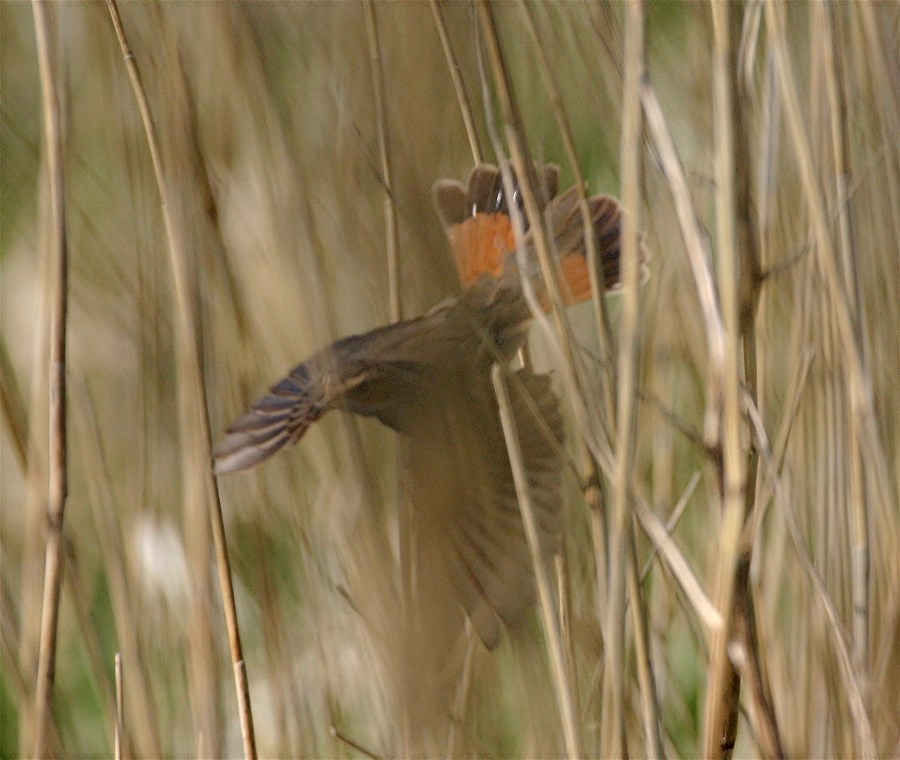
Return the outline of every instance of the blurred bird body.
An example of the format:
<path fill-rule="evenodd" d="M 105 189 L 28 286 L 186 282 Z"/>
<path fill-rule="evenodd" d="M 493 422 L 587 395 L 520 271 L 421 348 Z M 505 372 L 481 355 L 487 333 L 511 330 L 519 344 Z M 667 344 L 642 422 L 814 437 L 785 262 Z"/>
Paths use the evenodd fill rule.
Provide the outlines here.
<path fill-rule="evenodd" d="M 463 609 L 487 647 L 497 644 L 503 625 L 514 625 L 533 600 L 532 566 L 489 372 L 495 361 L 508 368 L 512 356 L 524 345 L 530 315 L 521 290 L 521 275 L 510 256 L 515 246 L 507 201 L 497 169 L 477 166 L 467 188 L 451 180 L 437 183 L 435 193 L 465 291 L 422 316 L 339 340 L 297 366 L 233 424 L 215 450 L 215 470 L 220 474 L 256 465 L 287 444 L 295 443 L 312 423 L 334 408 L 378 419 L 405 439 L 404 492 L 411 505 L 417 599 L 441 600 L 443 606 L 430 623 L 459 629 L 450 623 Z M 513 412 L 540 529 L 541 554 L 548 556 L 556 549 L 560 523 L 562 417 L 548 377 L 523 368 L 509 374 Z M 555 199 L 559 170 L 548 166 L 541 175 L 543 202 L 563 273 L 573 277 L 565 282 L 568 303 L 590 295 L 581 222 L 575 190 Z M 618 284 L 618 203 L 601 195 L 589 200 L 605 286 Z M 522 244 L 530 248 L 530 232 Z"/>

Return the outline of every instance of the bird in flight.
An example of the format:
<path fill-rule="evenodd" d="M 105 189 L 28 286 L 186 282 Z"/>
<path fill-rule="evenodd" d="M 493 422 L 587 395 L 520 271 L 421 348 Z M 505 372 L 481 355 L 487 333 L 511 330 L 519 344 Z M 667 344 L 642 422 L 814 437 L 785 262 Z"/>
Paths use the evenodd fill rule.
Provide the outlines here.
<path fill-rule="evenodd" d="M 562 416 L 548 376 L 526 368 L 510 369 L 513 357 L 524 344 L 531 316 L 522 291 L 522 276 L 530 278 L 540 299 L 543 295 L 532 235 L 522 208 L 519 185 L 513 181 L 511 197 L 505 192 L 500 170 L 483 164 L 474 168 L 467 184 L 443 179 L 434 186 L 435 203 L 447 233 L 463 291 L 422 316 L 335 341 L 295 367 L 231 425 L 213 452 L 218 475 L 252 467 L 303 436 L 308 427 L 329 411 L 336 410 L 375 418 L 398 433 L 404 445 L 402 473 L 404 498 L 410 499 L 418 597 L 447 599 L 458 617 L 462 609 L 487 648 L 496 646 L 504 626 L 514 626 L 533 601 L 533 570 L 491 378 L 494 362 L 506 368 L 512 410 L 538 524 L 542 555 L 548 558 L 557 548 L 561 524 Z M 576 187 L 558 196 L 559 169 L 549 164 L 538 173 L 540 204 L 560 274 L 560 288 L 566 303 L 576 303 L 591 297 L 584 230 Z M 599 265 L 599 280 L 607 290 L 619 287 L 621 204 L 607 195 L 588 198 Z M 518 271 L 512 213 L 518 208 L 527 227 L 521 243 L 526 271 Z"/>

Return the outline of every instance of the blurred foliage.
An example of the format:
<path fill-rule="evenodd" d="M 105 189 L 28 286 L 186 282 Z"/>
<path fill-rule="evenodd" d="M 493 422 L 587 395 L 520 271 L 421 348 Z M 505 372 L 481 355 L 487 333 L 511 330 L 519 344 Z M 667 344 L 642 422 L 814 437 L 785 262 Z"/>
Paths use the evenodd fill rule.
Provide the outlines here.
<path fill-rule="evenodd" d="M 114 653 L 125 656 L 127 744 L 135 757 L 241 751 L 227 647 L 208 536 L 183 499 L 171 284 L 159 199 L 138 114 L 104 3 L 51 4 L 61 68 L 71 269 L 69 344 L 70 422 L 67 536 L 79 573 L 64 586 L 55 704 L 60 757 L 110 756 Z M 218 431 L 280 373 L 331 339 L 387 322 L 388 287 L 375 109 L 362 5 L 314 3 L 122 3 L 121 9 L 177 190 L 176 217 L 191 251 L 210 415 Z M 345 587 L 358 513 L 374 509 L 388 532 L 396 529 L 395 440 L 377 425 L 330 416 L 277 461 L 221 484 L 261 755 L 361 756 L 330 733 L 331 725 L 381 755 L 400 751 L 384 681 Z M 771 435 L 792 428 L 779 476 L 843 627 L 852 636 L 853 491 L 853 407 L 841 366 L 847 348 L 834 338 L 831 303 L 815 260 L 806 198 L 786 129 L 763 22 L 747 67 L 753 183 L 766 279 L 758 318 L 761 416 Z M 843 41 L 835 50 L 846 90 L 846 129 L 857 285 L 853 316 L 867 365 L 878 443 L 863 453 L 870 572 L 867 707 L 883 755 L 896 750 L 898 579 L 896 566 L 900 312 L 898 287 L 897 38 L 897 5 L 834 6 Z M 0 2 L 0 233 L 2 337 L 34 438 L 27 470 L 14 454 L 4 408 L 2 456 L 3 671 L 0 680 L 0 755 L 11 758 L 28 752 L 42 575 L 45 456 L 44 300 L 50 287 L 45 273 L 40 94 L 30 5 Z M 638 416 L 635 492 L 665 520 L 695 471 L 703 478 L 673 536 L 708 591 L 714 586 L 719 499 L 713 469 L 704 452 L 670 423 L 673 414 L 688 431 L 702 431 L 709 380 L 703 325 L 669 187 L 648 137 L 639 217 L 654 256 L 652 280 L 641 290 L 641 405 Z M 466 176 L 473 162 L 428 3 L 377 3 L 400 236 L 403 314 L 416 316 L 459 289 L 429 191 L 435 178 Z M 785 526 L 784 503 L 771 497 L 752 570 L 775 704 L 791 756 L 851 755 L 855 748 L 830 630 Z M 618 192 L 623 4 L 531 3 L 591 192 Z M 710 23 L 707 5 L 647 2 L 647 70 L 680 153 L 697 217 L 715 240 Z M 467 756 L 557 756 L 563 743 L 538 627 L 533 621 L 491 655 L 479 651 L 459 745 Z M 658 564 L 644 586 L 665 742 L 672 754 L 696 757 L 701 743 L 707 660 L 704 634 L 668 570 Z M 589 753 L 601 748 L 599 673 L 602 658 L 590 518 L 575 476 L 566 484 L 574 662 Z M 790 42 L 819 179 L 836 238 L 839 213 L 822 62 L 826 54 L 812 7 L 798 2 L 788 10 Z M 574 178 L 517 4 L 495 8 L 534 156 L 561 164 L 566 183 Z M 469 4 L 441 5 L 487 156 L 491 157 Z M 589 376 L 596 378 L 597 339 L 589 306 L 578 306 L 569 314 Z M 643 745 L 632 652 L 628 651 L 629 737 L 639 756 Z M 212 674 L 198 670 L 197 616 L 210 621 Z M 789 417 L 790 394 L 808 352 L 813 358 L 795 419 Z M 535 362 L 553 368 L 554 352 L 534 339 Z M 755 752 L 743 718 L 738 755 Z M 640 533 L 639 566 L 653 548 Z"/>

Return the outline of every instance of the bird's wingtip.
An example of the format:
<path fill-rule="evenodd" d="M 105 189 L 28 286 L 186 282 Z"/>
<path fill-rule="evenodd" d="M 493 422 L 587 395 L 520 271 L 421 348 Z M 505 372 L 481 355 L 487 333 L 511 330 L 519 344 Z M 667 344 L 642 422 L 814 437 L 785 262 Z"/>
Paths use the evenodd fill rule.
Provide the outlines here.
<path fill-rule="evenodd" d="M 236 433 L 230 433 L 215 446 L 212 453 L 213 461 L 213 474 L 219 476 L 246 469 L 260 462 L 272 452 L 265 452 L 259 445 L 254 443 L 246 434 Z"/>

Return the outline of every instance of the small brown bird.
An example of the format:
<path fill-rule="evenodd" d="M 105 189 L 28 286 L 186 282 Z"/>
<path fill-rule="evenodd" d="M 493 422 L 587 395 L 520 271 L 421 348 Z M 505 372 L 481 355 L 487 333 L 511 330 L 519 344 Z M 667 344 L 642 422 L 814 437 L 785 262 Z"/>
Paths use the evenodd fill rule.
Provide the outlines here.
<path fill-rule="evenodd" d="M 461 296 L 437 306 L 425 315 L 337 341 L 300 364 L 232 424 L 215 450 L 215 472 L 221 474 L 250 467 L 300 439 L 310 425 L 331 409 L 374 417 L 400 434 L 405 444 L 405 496 L 411 501 L 418 593 L 452 599 L 454 609 L 465 611 L 486 647 L 497 644 L 503 624 L 514 625 L 534 598 L 532 567 L 489 371 L 496 361 L 505 367 L 525 341 L 530 314 L 522 294 L 521 277 L 514 263 L 515 242 L 509 202 L 519 204 L 518 186 L 509 200 L 496 167 L 475 167 L 467 186 L 445 179 L 435 185 L 435 199 L 448 235 L 464 289 Z M 547 557 L 556 549 L 560 524 L 562 419 L 549 377 L 526 369 L 510 372 L 512 407 L 538 521 L 542 551 Z M 577 190 L 556 196 L 560 170 L 550 165 L 540 173 L 542 204 L 560 266 L 565 299 L 571 304 L 591 296 Z M 609 289 L 618 286 L 620 205 L 609 196 L 595 196 L 589 200 L 604 285 Z M 530 231 L 522 242 L 530 266 L 536 266 Z"/>

